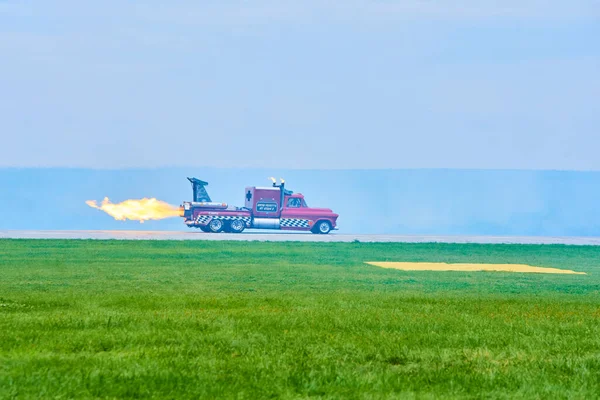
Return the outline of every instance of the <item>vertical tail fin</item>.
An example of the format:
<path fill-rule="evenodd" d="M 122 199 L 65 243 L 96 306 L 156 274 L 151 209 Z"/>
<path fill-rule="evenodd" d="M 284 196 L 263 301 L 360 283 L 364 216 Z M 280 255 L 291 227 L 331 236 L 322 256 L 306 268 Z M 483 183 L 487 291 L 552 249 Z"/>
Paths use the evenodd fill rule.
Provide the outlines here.
<path fill-rule="evenodd" d="M 209 183 L 195 178 L 186 178 L 191 182 L 193 190 L 193 202 L 210 202 L 212 201 L 205 187 Z"/>

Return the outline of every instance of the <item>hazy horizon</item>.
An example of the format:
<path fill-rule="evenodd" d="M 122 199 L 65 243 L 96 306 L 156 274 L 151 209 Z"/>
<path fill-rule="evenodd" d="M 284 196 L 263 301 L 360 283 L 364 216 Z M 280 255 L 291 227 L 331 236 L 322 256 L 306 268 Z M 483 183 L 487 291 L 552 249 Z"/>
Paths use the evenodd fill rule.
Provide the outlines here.
<path fill-rule="evenodd" d="M 389 234 L 560 236 L 600 236 L 600 214 L 596 211 L 600 200 L 600 172 L 554 171 L 508 171 L 439 169 L 407 170 L 325 170 L 318 171 L 271 169 L 167 168 L 120 170 L 7 168 L 0 169 L 0 186 L 3 190 L 0 200 L 0 229 L 93 229 L 188 230 L 180 217 L 141 223 L 130 221 L 116 221 L 111 217 L 86 205 L 85 200 L 101 200 L 107 196 L 115 203 L 132 198 L 155 197 L 176 206 L 191 198 L 191 188 L 186 176 L 195 176 L 209 182 L 207 189 L 213 200 L 242 206 L 244 186 L 268 186 L 268 176 L 284 177 L 290 190 L 303 193 L 310 206 L 331 208 L 339 214 L 340 233 Z"/>

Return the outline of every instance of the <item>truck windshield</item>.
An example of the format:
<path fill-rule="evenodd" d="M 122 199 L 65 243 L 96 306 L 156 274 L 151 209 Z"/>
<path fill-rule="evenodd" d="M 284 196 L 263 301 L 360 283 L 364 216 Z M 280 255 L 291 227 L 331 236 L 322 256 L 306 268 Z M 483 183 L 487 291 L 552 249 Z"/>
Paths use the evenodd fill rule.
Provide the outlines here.
<path fill-rule="evenodd" d="M 301 199 L 292 197 L 288 199 L 287 206 L 289 208 L 300 208 L 301 206 Z"/>

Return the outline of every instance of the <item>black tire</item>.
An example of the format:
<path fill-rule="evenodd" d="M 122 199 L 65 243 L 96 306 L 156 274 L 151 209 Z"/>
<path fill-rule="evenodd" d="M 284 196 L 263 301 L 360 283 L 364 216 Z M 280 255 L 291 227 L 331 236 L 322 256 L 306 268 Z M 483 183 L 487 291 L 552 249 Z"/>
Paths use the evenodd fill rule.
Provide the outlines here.
<path fill-rule="evenodd" d="M 230 222 L 229 227 L 229 231 L 232 233 L 240 233 L 244 231 L 245 227 L 245 223 L 243 220 L 235 219 Z"/>
<path fill-rule="evenodd" d="M 211 232 L 207 225 L 205 226 L 201 226 L 199 227 L 202 231 L 206 233 L 210 233 Z"/>
<path fill-rule="evenodd" d="M 221 219 L 214 218 L 209 222 L 208 227 L 211 233 L 218 233 L 222 231 L 223 231 L 225 225 L 223 220 Z"/>
<path fill-rule="evenodd" d="M 331 225 L 328 221 L 325 220 L 317 222 L 317 223 L 314 229 L 318 234 L 328 234 L 331 230 Z"/>

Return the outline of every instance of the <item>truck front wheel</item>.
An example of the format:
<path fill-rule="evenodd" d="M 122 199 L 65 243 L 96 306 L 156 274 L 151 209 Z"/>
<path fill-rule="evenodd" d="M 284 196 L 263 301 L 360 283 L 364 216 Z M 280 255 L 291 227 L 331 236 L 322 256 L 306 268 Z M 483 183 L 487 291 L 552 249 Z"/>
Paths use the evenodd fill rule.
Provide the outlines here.
<path fill-rule="evenodd" d="M 331 224 L 327 221 L 319 221 L 313 230 L 313 233 L 326 234 L 328 234 L 331 230 Z"/>

